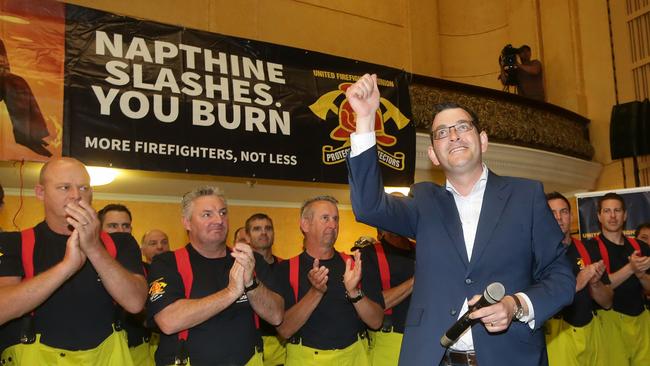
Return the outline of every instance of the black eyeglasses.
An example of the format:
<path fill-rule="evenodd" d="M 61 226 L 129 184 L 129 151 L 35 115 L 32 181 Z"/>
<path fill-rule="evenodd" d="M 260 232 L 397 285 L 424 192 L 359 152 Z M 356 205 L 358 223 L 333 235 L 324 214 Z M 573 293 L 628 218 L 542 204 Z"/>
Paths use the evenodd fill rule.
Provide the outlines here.
<path fill-rule="evenodd" d="M 431 132 L 431 136 L 432 136 L 434 140 L 438 140 L 443 139 L 448 137 L 450 133 L 450 129 L 453 128 L 459 134 L 463 134 L 470 131 L 474 128 L 472 121 L 460 120 L 457 123 L 451 126 L 441 127 Z"/>

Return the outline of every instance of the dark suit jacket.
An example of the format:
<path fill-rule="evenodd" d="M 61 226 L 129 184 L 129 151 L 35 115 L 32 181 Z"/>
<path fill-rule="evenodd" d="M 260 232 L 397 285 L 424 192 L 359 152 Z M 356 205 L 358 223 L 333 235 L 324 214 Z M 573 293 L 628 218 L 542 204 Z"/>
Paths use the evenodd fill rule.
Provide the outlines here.
<path fill-rule="evenodd" d="M 540 328 L 547 319 L 571 302 L 575 291 L 575 279 L 561 243 L 563 236 L 547 205 L 541 183 L 524 179 L 498 176 L 489 172 L 471 261 L 468 260 L 460 219 L 452 194 L 443 187 L 429 182 L 415 184 L 411 189 L 412 198 L 399 198 L 385 194 L 378 164 L 376 147 L 348 160 L 352 205 L 357 220 L 382 229 L 417 239 L 414 289 L 408 314 L 399 365 L 438 365 L 445 350 L 439 343 L 440 338 L 456 320 L 464 300 L 482 292 L 490 283 L 498 281 L 504 285 L 507 294 L 523 292 L 531 299 L 535 314 L 535 330 L 528 325 L 514 320 L 507 331 L 497 334 L 488 333 L 482 323 L 473 326 L 472 331 L 478 362 L 481 366 L 500 365 L 506 363 L 513 365 L 547 365 L 544 335 Z"/>

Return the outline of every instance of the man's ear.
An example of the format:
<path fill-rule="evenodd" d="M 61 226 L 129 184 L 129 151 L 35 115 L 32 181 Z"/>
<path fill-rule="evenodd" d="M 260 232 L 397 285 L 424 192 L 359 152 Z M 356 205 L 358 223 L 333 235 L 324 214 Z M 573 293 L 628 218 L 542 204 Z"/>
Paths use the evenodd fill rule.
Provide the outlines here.
<path fill-rule="evenodd" d="M 435 166 L 439 166 L 440 164 L 440 163 L 437 157 L 433 148 L 433 146 L 429 146 L 428 149 L 428 155 L 430 159 Z"/>
<path fill-rule="evenodd" d="M 488 137 L 486 132 L 485 131 L 481 131 L 479 135 L 479 138 L 481 146 L 481 152 L 484 153 L 487 151 L 488 145 Z"/>
<path fill-rule="evenodd" d="M 304 233 L 308 232 L 309 225 L 308 224 L 308 220 L 304 218 L 301 218 L 300 221 L 300 228 L 303 233 Z"/>
<path fill-rule="evenodd" d="M 184 228 L 188 231 L 190 230 L 190 220 L 189 220 L 184 217 L 182 217 L 181 221 Z"/>
<path fill-rule="evenodd" d="M 39 184 L 38 183 L 35 187 L 35 194 L 38 200 L 39 199 L 40 201 L 44 201 L 45 188 L 43 185 Z"/>

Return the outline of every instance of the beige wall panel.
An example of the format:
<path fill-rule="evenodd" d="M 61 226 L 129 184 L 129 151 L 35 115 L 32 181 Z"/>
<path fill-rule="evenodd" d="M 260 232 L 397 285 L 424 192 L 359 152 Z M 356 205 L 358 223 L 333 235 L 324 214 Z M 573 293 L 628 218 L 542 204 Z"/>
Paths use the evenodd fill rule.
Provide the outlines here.
<path fill-rule="evenodd" d="M 257 40 L 263 40 L 264 37 L 260 35 L 258 24 L 259 18 L 265 15 L 258 11 L 258 0 L 225 1 L 223 0 L 208 0 L 211 4 L 209 11 L 209 25 L 208 30 L 215 33 Z"/>
<path fill-rule="evenodd" d="M 409 0 L 409 18 L 410 22 L 408 28 L 410 32 L 411 66 L 406 68 L 414 73 L 424 75 L 435 77 L 441 77 L 441 61 L 440 42 L 438 34 L 438 21 L 437 0 Z"/>
<path fill-rule="evenodd" d="M 406 12 L 404 7 L 397 6 L 403 2 L 391 2 L 390 12 L 378 12 L 365 2 L 357 2 L 356 8 L 351 5 L 342 9 L 362 12 L 360 14 L 338 11 L 335 6 L 325 7 L 297 1 L 246 1 L 241 3 L 218 0 L 218 6 L 211 7 L 210 27 L 211 31 L 230 35 L 258 40 L 372 62 L 400 68 L 410 65 L 410 56 L 407 32 L 402 25 Z M 228 9 L 227 13 L 219 9 Z"/>
<path fill-rule="evenodd" d="M 186 0 L 182 1 L 174 0 L 157 0 L 153 1 L 133 0 L 66 0 L 65 2 L 79 5 L 127 16 L 176 25 L 181 25 L 190 28 L 207 30 L 209 23 L 210 5 L 210 0 Z"/>
<path fill-rule="evenodd" d="M 462 36 L 490 32 L 498 28 L 502 28 L 508 23 L 507 0 L 475 1 L 477 0 L 438 0 L 438 11 L 440 15 L 439 23 L 440 35 L 453 35 Z"/>
<path fill-rule="evenodd" d="M 625 188 L 621 164 L 619 160 L 604 164 L 600 176 L 597 181 L 595 190 L 599 191 L 601 190 L 616 189 Z M 631 177 L 628 174 L 627 178 L 628 182 Z M 628 166 L 631 164 L 627 164 Z M 632 180 L 633 183 L 633 177 Z"/>
<path fill-rule="evenodd" d="M 365 17 L 380 22 L 403 26 L 406 19 L 404 10 L 407 5 L 408 0 L 357 0 L 353 1 L 345 0 L 283 0 L 276 3 L 282 4 L 288 2 L 302 3 L 343 13 L 354 14 L 361 17 Z M 265 0 L 257 0 L 261 2 Z"/>
<path fill-rule="evenodd" d="M 544 57 L 543 64 L 547 102 L 552 103 L 573 111 L 578 112 L 578 107 L 575 70 L 574 45 L 572 38 L 571 22 L 569 5 L 566 1 L 548 0 L 542 0 L 540 8 L 540 17 L 544 50 Z M 538 58 L 537 50 L 533 50 L 533 58 Z"/>
<path fill-rule="evenodd" d="M 587 110 L 585 114 L 591 119 L 590 132 L 590 139 L 595 150 L 594 160 L 604 163 L 610 162 L 609 128 L 611 109 L 615 103 L 614 88 L 614 81 L 608 28 L 602 24 L 607 24 L 607 8 L 604 2 L 587 2 L 579 1 L 579 26 L 581 38 L 583 60 L 583 69 L 585 85 L 585 95 L 587 102 Z"/>
<path fill-rule="evenodd" d="M 265 41 L 361 60 L 399 68 L 409 64 L 410 56 L 408 38 L 408 32 L 401 26 L 380 22 L 370 19 L 295 2 L 284 2 L 282 8 L 271 2 L 262 2 L 258 10 L 265 16 L 258 19 L 259 34 L 263 36 Z"/>
<path fill-rule="evenodd" d="M 500 89 L 501 87 L 496 78 L 499 71 L 498 58 L 504 45 L 504 39 L 507 39 L 507 28 L 501 28 L 489 33 L 475 35 L 461 36 L 441 36 L 440 40 L 442 77 L 462 81 L 466 77 L 470 78 L 479 77 L 490 75 L 494 80 L 491 87 Z"/>
<path fill-rule="evenodd" d="M 619 103 L 624 103 L 636 100 L 632 70 L 632 54 L 627 21 L 628 17 L 626 7 L 626 1 L 610 1 L 613 45 L 615 54 L 617 86 L 618 86 L 618 95 Z"/>
<path fill-rule="evenodd" d="M 478 85 L 501 89 L 501 85 L 497 82 L 496 78 L 498 71 L 498 56 L 508 37 L 507 25 L 508 23 L 507 4 L 505 0 L 485 2 L 480 2 L 468 0 L 438 0 L 440 39 L 441 77 L 446 79 L 473 84 L 480 81 Z M 493 82 L 487 82 L 488 78 L 494 78 Z"/>
<path fill-rule="evenodd" d="M 509 43 L 515 47 L 519 47 L 525 44 L 530 46 L 534 55 L 539 56 L 544 56 L 540 44 L 540 36 L 538 26 L 539 20 L 536 0 L 509 0 L 507 3 L 508 25 L 508 37 L 505 41 L 503 46 Z"/>

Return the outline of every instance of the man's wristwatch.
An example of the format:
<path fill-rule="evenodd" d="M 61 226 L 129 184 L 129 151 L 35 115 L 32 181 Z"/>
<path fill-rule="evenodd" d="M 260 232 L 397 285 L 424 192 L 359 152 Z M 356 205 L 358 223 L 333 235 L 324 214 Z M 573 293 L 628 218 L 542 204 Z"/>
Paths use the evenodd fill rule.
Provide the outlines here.
<path fill-rule="evenodd" d="M 260 282 L 259 281 L 256 277 L 253 277 L 253 281 L 251 285 L 245 286 L 244 293 L 247 293 L 255 289 L 259 286 Z"/>
<path fill-rule="evenodd" d="M 517 295 L 511 295 L 515 303 L 515 311 L 513 315 L 513 318 L 517 320 L 521 320 L 523 318 L 524 314 L 524 309 Z"/>
<path fill-rule="evenodd" d="M 365 296 L 361 289 L 358 289 L 358 293 L 357 296 L 353 297 L 352 298 L 346 289 L 345 293 L 346 297 L 351 303 L 356 303 L 362 299 Z"/>

